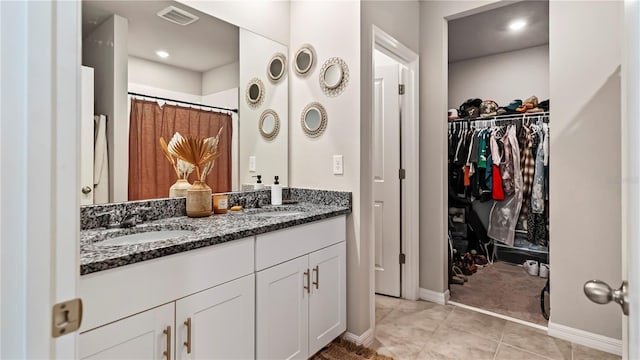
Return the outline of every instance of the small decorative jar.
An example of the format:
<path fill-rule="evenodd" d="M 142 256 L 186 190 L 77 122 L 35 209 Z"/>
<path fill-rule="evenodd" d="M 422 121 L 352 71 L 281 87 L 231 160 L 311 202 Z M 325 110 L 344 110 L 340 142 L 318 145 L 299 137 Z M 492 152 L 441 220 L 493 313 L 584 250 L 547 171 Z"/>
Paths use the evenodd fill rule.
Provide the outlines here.
<path fill-rule="evenodd" d="M 187 216 L 192 217 L 203 217 L 210 216 L 212 211 L 212 190 L 207 184 L 196 180 L 193 185 L 188 188 L 186 196 L 186 206 Z"/>
<path fill-rule="evenodd" d="M 170 187 L 169 196 L 170 198 L 179 197 L 183 197 L 187 196 L 187 189 L 192 185 L 185 179 L 179 179 Z"/>

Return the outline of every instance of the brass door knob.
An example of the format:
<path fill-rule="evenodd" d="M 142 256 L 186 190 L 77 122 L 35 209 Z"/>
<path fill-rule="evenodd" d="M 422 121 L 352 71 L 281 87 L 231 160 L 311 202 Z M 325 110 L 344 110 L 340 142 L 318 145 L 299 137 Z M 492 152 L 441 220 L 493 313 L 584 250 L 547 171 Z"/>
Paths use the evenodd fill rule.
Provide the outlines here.
<path fill-rule="evenodd" d="M 84 186 L 81 190 L 83 194 L 89 194 L 92 190 L 92 188 L 88 186 Z"/>

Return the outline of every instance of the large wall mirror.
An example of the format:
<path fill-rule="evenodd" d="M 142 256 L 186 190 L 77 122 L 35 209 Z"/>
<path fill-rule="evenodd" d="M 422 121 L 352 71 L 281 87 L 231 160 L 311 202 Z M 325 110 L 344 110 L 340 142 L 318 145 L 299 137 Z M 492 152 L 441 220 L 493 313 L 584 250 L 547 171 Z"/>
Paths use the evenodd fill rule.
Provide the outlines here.
<path fill-rule="evenodd" d="M 174 1 L 105 1 L 83 0 L 82 5 L 83 88 L 82 173 L 82 204 L 113 202 L 168 197 L 170 188 L 179 174 L 164 156 L 160 144 L 160 136 L 169 142 L 175 132 L 204 137 L 216 136 L 220 132 L 219 151 L 225 153 L 216 161 L 213 172 L 206 178 L 214 192 L 239 191 L 243 184 L 256 182 L 251 176 L 259 174 L 270 180 L 279 175 L 281 184 L 288 185 L 288 81 L 276 81 L 285 78 L 288 48 L 284 45 Z M 272 109 L 279 117 L 278 136 L 267 140 L 261 133 L 259 123 L 265 109 Z M 261 98 L 249 104 L 245 99 L 246 87 L 252 81 L 260 84 Z M 274 54 L 278 54 L 279 64 L 273 64 Z M 195 174 L 187 179 L 193 182 Z"/>

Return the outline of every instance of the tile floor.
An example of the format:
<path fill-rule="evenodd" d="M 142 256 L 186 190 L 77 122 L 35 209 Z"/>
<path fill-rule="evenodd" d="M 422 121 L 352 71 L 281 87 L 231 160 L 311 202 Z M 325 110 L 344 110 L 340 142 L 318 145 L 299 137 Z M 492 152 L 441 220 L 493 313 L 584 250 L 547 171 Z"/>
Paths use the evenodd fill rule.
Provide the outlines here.
<path fill-rule="evenodd" d="M 450 305 L 442 305 L 421 301 L 416 302 L 376 295 L 376 337 L 372 347 L 381 354 L 393 357 L 396 360 L 438 359 L 513 360 L 529 359 L 534 360 L 548 359 L 571 360 L 614 360 L 620 357 L 547 336 L 545 332 L 531 327 Z"/>

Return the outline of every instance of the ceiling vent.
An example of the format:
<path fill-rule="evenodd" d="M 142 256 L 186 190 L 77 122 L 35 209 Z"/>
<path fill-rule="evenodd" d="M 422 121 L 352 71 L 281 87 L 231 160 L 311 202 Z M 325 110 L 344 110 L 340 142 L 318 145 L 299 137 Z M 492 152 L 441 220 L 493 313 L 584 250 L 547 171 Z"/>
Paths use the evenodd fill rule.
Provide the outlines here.
<path fill-rule="evenodd" d="M 157 15 L 162 18 L 173 23 L 184 26 L 188 25 L 198 20 L 198 17 L 186 11 L 173 6 L 170 6 L 158 12 Z"/>

